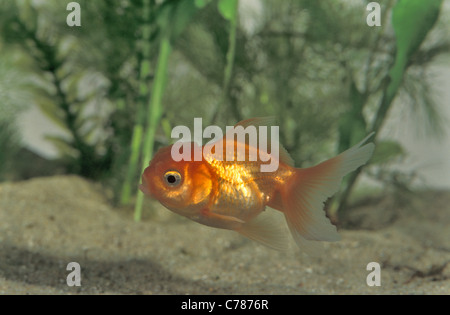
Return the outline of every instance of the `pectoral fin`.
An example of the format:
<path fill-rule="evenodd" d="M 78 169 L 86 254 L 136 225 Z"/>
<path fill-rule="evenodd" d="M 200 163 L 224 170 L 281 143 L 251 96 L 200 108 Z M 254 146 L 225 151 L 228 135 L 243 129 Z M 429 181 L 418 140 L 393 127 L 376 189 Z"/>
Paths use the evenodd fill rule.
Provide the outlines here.
<path fill-rule="evenodd" d="M 194 216 L 189 218 L 199 223 L 213 227 L 225 229 L 234 230 L 239 229 L 246 222 L 236 217 L 219 214 L 212 212 L 207 209 L 202 211 L 201 216 Z"/>

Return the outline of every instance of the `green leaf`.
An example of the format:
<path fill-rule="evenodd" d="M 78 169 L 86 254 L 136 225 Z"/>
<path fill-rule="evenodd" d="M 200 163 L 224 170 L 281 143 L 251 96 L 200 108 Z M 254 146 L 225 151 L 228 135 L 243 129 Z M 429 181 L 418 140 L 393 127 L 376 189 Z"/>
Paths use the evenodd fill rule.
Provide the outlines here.
<path fill-rule="evenodd" d="M 183 31 L 195 13 L 198 9 L 195 3 L 191 0 L 183 0 L 176 6 L 170 23 L 172 24 L 172 29 L 171 36 L 174 41 Z"/>
<path fill-rule="evenodd" d="M 219 0 L 218 4 L 218 8 L 221 15 L 227 20 L 232 20 L 235 16 L 238 3 L 238 0 Z"/>
<path fill-rule="evenodd" d="M 394 97 L 402 81 L 404 72 L 410 59 L 417 51 L 428 33 L 433 27 L 438 17 L 442 0 L 430 0 L 426 1 L 420 0 L 399 0 L 393 10 L 392 17 L 392 22 L 396 37 L 396 44 L 397 50 L 394 64 L 390 71 L 391 82 L 388 88 L 388 98 L 390 99 Z"/>
<path fill-rule="evenodd" d="M 78 154 L 78 150 L 74 149 L 71 142 L 61 137 L 55 136 L 47 136 L 49 135 L 45 136 L 45 139 L 51 142 L 56 148 L 63 158 L 65 156 L 74 157 Z"/>
<path fill-rule="evenodd" d="M 203 8 L 211 2 L 213 0 L 195 0 L 195 4 L 197 8 L 201 9 Z"/>
<path fill-rule="evenodd" d="M 404 156 L 405 152 L 404 148 L 396 141 L 379 141 L 376 145 L 374 153 L 372 157 L 369 162 L 369 164 L 382 164 L 387 163 L 397 157 Z"/>
<path fill-rule="evenodd" d="M 181 0 L 177 1 L 169 2 L 164 2 L 159 9 L 157 16 L 157 23 L 161 29 L 161 33 L 165 33 L 170 34 L 171 41 L 174 41 L 180 35 L 187 25 L 195 13 L 199 9 L 195 1 L 189 0 Z"/>
<path fill-rule="evenodd" d="M 59 107 L 46 97 L 41 95 L 37 95 L 36 97 L 35 95 L 35 101 L 37 105 L 38 105 L 40 109 L 46 116 L 48 118 L 54 123 L 61 128 L 66 131 L 68 131 L 68 127 L 65 123 L 64 118 L 65 113 Z"/>
<path fill-rule="evenodd" d="M 397 43 L 397 57 L 402 58 L 409 59 L 418 49 L 428 33 L 433 27 L 438 17 L 442 0 L 429 0 L 425 1 L 421 0 L 399 0 L 393 10 L 392 21 L 393 27 L 395 31 Z"/>
<path fill-rule="evenodd" d="M 80 81 L 81 82 L 82 81 L 86 74 L 86 72 L 82 70 L 74 73 L 70 73 L 65 79 L 63 82 L 64 88 L 69 99 L 72 101 L 77 98 Z"/>
<path fill-rule="evenodd" d="M 359 91 L 352 79 L 350 90 L 350 106 L 347 112 L 343 113 L 339 118 L 339 134 L 338 153 L 342 152 L 360 142 L 367 134 L 367 124 L 363 115 L 363 110 L 366 100 L 366 96 Z"/>
<path fill-rule="evenodd" d="M 91 125 L 84 128 L 82 129 L 84 130 L 80 130 L 80 133 L 86 143 L 92 142 L 92 138 L 94 135 L 95 131 L 99 130 L 98 129 L 98 126 L 95 124 L 91 124 Z"/>
<path fill-rule="evenodd" d="M 403 81 L 405 72 L 409 64 L 411 58 L 417 51 L 428 33 L 433 27 L 438 17 L 442 0 L 431 0 L 427 1 L 419 0 L 399 0 L 393 10 L 392 15 L 392 22 L 396 37 L 396 52 L 395 61 L 388 74 L 389 84 L 386 89 L 380 106 L 372 127 L 375 132 L 379 129 Z"/>
<path fill-rule="evenodd" d="M 82 129 L 85 125 L 90 119 L 90 117 L 84 117 L 80 115 L 79 115 L 75 118 L 74 127 L 75 129 L 79 131 L 81 129 Z"/>

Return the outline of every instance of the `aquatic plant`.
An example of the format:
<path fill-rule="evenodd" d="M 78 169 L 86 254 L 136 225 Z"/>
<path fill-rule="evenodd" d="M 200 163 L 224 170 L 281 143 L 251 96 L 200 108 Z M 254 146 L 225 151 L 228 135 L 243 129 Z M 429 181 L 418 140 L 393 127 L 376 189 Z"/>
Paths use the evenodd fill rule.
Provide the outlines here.
<path fill-rule="evenodd" d="M 431 131 L 429 137 L 437 137 L 442 124 L 429 81 L 424 79 L 427 67 L 436 57 L 449 52 L 450 45 L 443 22 L 438 20 L 438 27 L 433 27 L 441 2 L 387 1 L 381 4 L 381 27 L 366 27 L 363 16 L 366 9 L 363 1 L 347 6 L 345 1 L 275 0 L 255 1 L 252 6 L 247 2 L 235 0 L 126 0 L 114 5 L 107 1 L 78 1 L 82 9 L 82 26 L 71 28 L 65 24 L 66 3 L 59 1 L 0 1 L 0 28 L 1 46 L 16 51 L 21 60 L 10 61 L 10 67 L 22 67 L 30 81 L 26 88 L 40 108 L 63 132 L 61 137 L 47 137 L 59 150 L 69 172 L 101 180 L 114 189 L 113 200 L 125 205 L 133 202 L 142 171 L 158 147 L 169 143 L 171 126 L 192 124 L 194 117 L 205 117 L 210 122 L 221 126 L 230 125 L 246 117 L 275 116 L 280 124 L 280 139 L 299 167 L 308 167 L 353 145 L 374 129 L 379 135 L 391 110 L 400 100 L 415 113 L 423 113 L 417 120 Z M 405 152 L 399 143 L 378 139 L 377 148 L 371 163 L 382 167 Z M 330 208 L 335 214 L 343 212 L 359 175 L 344 181 L 344 189 Z M 142 194 L 138 193 L 135 206 L 135 220 L 141 218 Z M 412 15 L 417 24 L 409 25 L 405 15 Z M 387 19 L 392 11 L 393 23 Z"/>
<path fill-rule="evenodd" d="M 120 200 L 121 204 L 128 204 L 130 201 L 132 192 L 133 182 L 136 178 L 136 174 L 140 155 L 144 131 L 145 117 L 145 104 L 149 98 L 150 94 L 149 83 L 149 77 L 151 73 L 151 57 L 150 52 L 151 48 L 152 20 L 152 7 L 155 3 L 148 0 L 143 0 L 142 20 L 141 41 L 142 59 L 140 60 L 139 83 L 139 97 L 137 103 L 136 117 L 131 140 L 131 147 L 127 170 L 122 187 Z"/>
<path fill-rule="evenodd" d="M 21 57 L 3 48 L 2 52 L 2 57 L 0 61 L 0 181 L 13 179 L 16 174 L 17 170 L 15 166 L 15 162 L 19 157 L 19 152 L 22 146 L 17 118 L 20 113 L 27 108 L 27 104 L 30 100 L 28 93 L 24 92 L 26 88 L 28 81 L 19 68 L 11 68 L 10 63 L 15 59 L 21 59 Z M 4 47 L 0 44 L 0 50 Z"/>
<path fill-rule="evenodd" d="M 18 135 L 14 125 L 7 121 L 0 120 L 0 181 L 7 179 L 8 171 L 10 174 L 13 167 L 14 161 L 17 157 L 20 148 L 20 144 Z"/>
<path fill-rule="evenodd" d="M 98 135 L 95 134 L 101 121 L 100 117 L 94 114 L 87 115 L 85 111 L 87 106 L 91 105 L 99 90 L 91 90 L 87 93 L 80 93 L 79 87 L 86 74 L 85 69 L 74 70 L 72 54 L 73 43 L 69 40 L 57 37 L 49 25 L 38 24 L 39 16 L 37 9 L 28 2 L 21 7 L 10 7 L 15 14 L 8 16 L 3 29 L 9 44 L 15 44 L 22 47 L 22 51 L 30 57 L 30 66 L 34 73 L 34 80 L 29 80 L 28 89 L 34 94 L 34 101 L 51 121 L 64 131 L 65 136 L 47 136 L 47 140 L 51 141 L 60 152 L 62 158 L 66 163 L 69 171 L 90 178 L 96 178 L 110 167 L 111 147 L 104 141 L 101 153 L 98 144 Z"/>
<path fill-rule="evenodd" d="M 413 0 L 409 1 L 399 0 L 392 9 L 392 24 L 395 34 L 395 49 L 392 53 L 393 57 L 393 63 L 381 79 L 374 77 L 371 71 L 367 71 L 365 80 L 367 84 L 362 92 L 357 89 L 352 77 L 350 94 L 351 109 L 341 117 L 339 150 L 342 150 L 345 146 L 354 144 L 368 131 L 372 131 L 378 134 L 388 116 L 389 111 L 407 76 L 407 69 L 420 62 L 413 59 L 418 52 L 429 31 L 433 28 L 439 16 L 442 0 L 427 1 Z M 435 135 L 442 131 L 442 121 L 436 113 L 436 105 L 430 97 L 428 91 L 416 96 L 422 95 L 412 104 L 417 106 L 418 102 L 423 106 L 427 115 L 423 121 L 431 121 L 428 125 L 434 126 Z M 397 143 L 390 141 L 380 141 L 378 145 L 373 158 L 370 164 L 384 163 L 389 159 L 404 153 L 402 147 Z M 360 168 L 346 179 L 344 191 L 339 195 L 336 209 L 331 209 L 332 215 L 341 214 L 347 206 L 348 198 L 357 179 L 363 168 Z M 381 90 L 381 97 L 377 106 L 374 117 L 370 125 L 364 120 L 363 111 L 368 104 L 368 86 L 378 80 L 378 89 L 369 93 L 373 94 Z M 442 42 L 429 49 L 428 53 L 423 53 L 427 58 L 427 64 L 435 57 L 435 51 L 444 51 L 449 48 L 448 42 Z M 367 62 L 369 66 L 374 58 L 372 53 Z M 378 35 L 382 35 L 383 28 Z M 422 82 L 423 87 L 427 82 Z M 378 45 L 379 38 L 376 43 Z"/>
<path fill-rule="evenodd" d="M 167 79 L 168 60 L 172 50 L 173 43 L 181 33 L 197 9 L 205 6 L 208 2 L 202 1 L 193 2 L 188 0 L 182 1 L 167 1 L 162 4 L 157 14 L 156 21 L 158 25 L 160 34 L 159 52 L 149 106 L 147 112 L 147 122 L 145 134 L 143 139 L 142 156 L 142 171 L 147 167 L 148 163 L 152 156 L 154 147 L 156 130 L 163 112 L 162 107 L 162 99 Z M 235 22 L 231 33 L 236 32 L 237 8 L 237 0 L 220 0 L 219 7 L 222 13 L 228 18 Z M 228 58 L 228 66 L 225 71 L 224 90 L 228 88 L 231 77 L 232 66 L 234 58 L 234 50 L 233 46 L 235 34 L 230 35 L 231 46 Z M 135 205 L 134 217 L 135 221 L 140 221 L 142 213 L 142 209 L 144 194 L 138 193 Z M 135 168 L 134 164 L 130 163 L 130 169 Z M 132 149 L 138 150 L 137 145 Z M 130 173 L 135 171 L 131 169 Z"/>

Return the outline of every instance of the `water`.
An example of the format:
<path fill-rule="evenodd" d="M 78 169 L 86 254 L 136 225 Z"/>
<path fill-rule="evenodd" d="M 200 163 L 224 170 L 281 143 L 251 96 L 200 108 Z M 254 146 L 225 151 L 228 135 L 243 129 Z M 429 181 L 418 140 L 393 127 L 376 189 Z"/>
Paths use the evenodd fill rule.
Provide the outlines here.
<path fill-rule="evenodd" d="M 403 163 L 392 166 L 393 168 L 404 172 L 410 172 L 415 171 L 421 180 L 419 184 L 431 188 L 446 189 L 450 189 L 450 124 L 447 125 L 445 136 L 440 141 L 424 137 L 418 136 L 416 122 L 412 120 L 405 120 L 404 113 L 401 109 L 401 106 L 396 106 L 392 112 L 382 131 L 381 138 L 393 139 L 399 141 L 404 147 L 408 154 L 408 158 Z M 18 120 L 19 126 L 25 146 L 36 153 L 46 158 L 55 158 L 59 155 L 57 151 L 50 142 L 45 140 L 45 135 L 54 135 L 65 136 L 64 132 L 43 115 L 36 106 L 31 106 L 30 109 L 22 113 Z M 437 68 L 437 66 L 432 69 L 436 72 L 436 88 L 440 95 L 439 100 L 445 118 L 450 122 L 450 66 Z"/>

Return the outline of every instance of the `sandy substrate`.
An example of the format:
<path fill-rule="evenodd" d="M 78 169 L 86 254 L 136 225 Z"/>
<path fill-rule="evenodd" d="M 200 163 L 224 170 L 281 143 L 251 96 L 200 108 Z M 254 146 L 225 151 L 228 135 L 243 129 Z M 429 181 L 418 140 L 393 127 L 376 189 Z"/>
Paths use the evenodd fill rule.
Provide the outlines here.
<path fill-rule="evenodd" d="M 112 208 L 102 192 L 99 186 L 75 176 L 59 176 L 0 185 L 0 294 L 450 294 L 450 192 L 427 193 L 415 206 L 406 206 L 401 209 L 393 209 L 392 204 L 387 201 L 354 209 L 354 221 L 364 221 L 365 217 L 375 217 L 373 224 L 364 223 L 369 230 L 341 230 L 342 242 L 325 244 L 324 252 L 318 257 L 305 256 L 296 247 L 287 253 L 272 250 L 248 240 L 233 232 L 209 228 L 175 215 L 150 200 L 146 201 L 146 216 L 143 222 L 135 223 L 129 210 Z M 369 287 L 366 282 L 367 272 L 366 267 L 369 262 L 378 262 L 381 267 L 381 287 Z M 81 267 L 81 287 L 69 287 L 66 282 L 68 262 L 78 262 Z"/>

